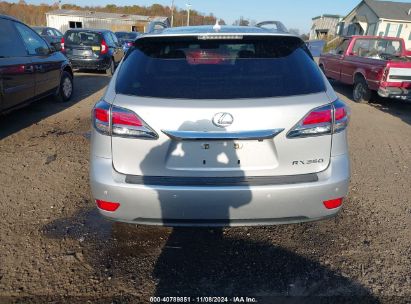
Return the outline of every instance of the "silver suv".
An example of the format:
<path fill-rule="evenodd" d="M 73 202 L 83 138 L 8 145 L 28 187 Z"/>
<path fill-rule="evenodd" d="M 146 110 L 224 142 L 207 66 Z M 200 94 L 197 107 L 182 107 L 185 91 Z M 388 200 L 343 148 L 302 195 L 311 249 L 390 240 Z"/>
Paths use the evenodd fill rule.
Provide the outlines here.
<path fill-rule="evenodd" d="M 337 215 L 348 190 L 350 170 L 346 131 L 349 113 L 347 106 L 338 98 L 329 83 L 315 63 L 304 43 L 299 37 L 283 32 L 254 27 L 203 27 L 170 28 L 138 38 L 121 63 L 112 79 L 104 96 L 95 106 L 92 113 L 93 130 L 92 134 L 90 179 L 93 196 L 102 215 L 113 220 L 132 223 L 174 226 L 231 226 L 294 223 L 323 219 Z"/>

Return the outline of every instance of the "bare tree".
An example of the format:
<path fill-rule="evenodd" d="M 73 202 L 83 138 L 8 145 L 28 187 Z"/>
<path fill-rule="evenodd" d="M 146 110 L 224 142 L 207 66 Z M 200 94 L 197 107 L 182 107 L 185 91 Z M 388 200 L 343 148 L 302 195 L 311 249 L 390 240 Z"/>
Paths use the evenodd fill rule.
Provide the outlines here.
<path fill-rule="evenodd" d="M 309 40 L 309 34 L 302 34 L 300 37 L 301 39 L 305 41 Z"/>
<path fill-rule="evenodd" d="M 289 31 L 289 33 L 299 36 L 300 34 L 300 33 L 299 29 L 294 28 L 290 28 Z"/>
<path fill-rule="evenodd" d="M 244 19 L 244 18 L 242 15 L 240 18 L 234 21 L 233 25 L 236 26 L 248 26 L 250 23 L 249 19 Z"/>

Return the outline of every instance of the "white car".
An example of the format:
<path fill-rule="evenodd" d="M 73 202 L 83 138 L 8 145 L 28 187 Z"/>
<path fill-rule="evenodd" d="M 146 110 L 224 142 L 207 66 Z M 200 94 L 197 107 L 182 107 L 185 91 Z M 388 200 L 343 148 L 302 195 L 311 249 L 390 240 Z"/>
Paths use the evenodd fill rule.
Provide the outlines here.
<path fill-rule="evenodd" d="M 93 123 L 90 176 L 93 196 L 102 215 L 113 220 L 132 223 L 173 226 L 231 226 L 294 223 L 323 219 L 335 216 L 341 208 L 343 199 L 347 194 L 350 176 L 350 164 L 347 143 L 348 108 L 336 95 L 329 83 L 315 63 L 304 42 L 298 37 L 282 31 L 269 30 L 259 27 L 200 26 L 196 27 L 169 28 L 139 37 L 116 71 L 105 94 L 93 110 Z"/>

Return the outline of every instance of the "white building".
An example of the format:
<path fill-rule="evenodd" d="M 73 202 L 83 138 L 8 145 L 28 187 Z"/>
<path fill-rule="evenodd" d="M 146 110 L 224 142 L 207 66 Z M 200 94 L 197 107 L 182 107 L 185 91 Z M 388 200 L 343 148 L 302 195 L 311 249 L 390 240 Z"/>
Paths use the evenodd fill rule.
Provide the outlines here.
<path fill-rule="evenodd" d="M 404 39 L 406 44 L 407 49 L 411 49 L 411 3 L 385 1 L 369 0 L 363 0 L 345 17 L 338 27 L 338 31 L 339 35 L 371 35 L 382 36 L 399 37 Z"/>
<path fill-rule="evenodd" d="M 161 21 L 169 24 L 169 21 L 167 17 L 152 17 L 136 15 L 120 14 L 99 12 L 60 9 L 46 13 L 47 26 L 55 28 L 64 33 L 66 31 L 71 28 L 84 28 L 107 29 L 114 31 L 135 31 L 144 32 L 148 23 L 152 21 Z"/>
<path fill-rule="evenodd" d="M 310 40 L 325 39 L 336 36 L 336 31 L 338 23 L 342 20 L 342 16 L 337 15 L 333 15 L 326 14 L 312 18 L 312 25 L 309 37 Z"/>

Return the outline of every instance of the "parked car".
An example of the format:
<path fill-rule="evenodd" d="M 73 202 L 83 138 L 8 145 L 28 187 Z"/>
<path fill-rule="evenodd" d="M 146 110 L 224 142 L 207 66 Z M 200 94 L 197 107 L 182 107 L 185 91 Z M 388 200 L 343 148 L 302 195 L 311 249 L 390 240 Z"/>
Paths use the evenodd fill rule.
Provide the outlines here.
<path fill-rule="evenodd" d="M 61 50 L 61 40 L 63 36 L 61 32 L 54 28 L 41 26 L 33 26 L 32 28 L 40 35 L 52 46 L 57 50 Z"/>
<path fill-rule="evenodd" d="M 217 226 L 260 225 L 302 222 L 323 219 L 336 215 L 341 208 L 343 199 L 347 194 L 350 176 L 350 166 L 346 134 L 349 112 L 347 106 L 339 99 L 313 59 L 304 42 L 298 36 L 257 27 L 230 27 L 216 26 L 169 28 L 139 37 L 122 62 L 102 98 L 93 108 L 90 174 L 92 193 L 101 214 L 114 220 L 132 223 L 175 226 Z"/>
<path fill-rule="evenodd" d="M 124 52 L 120 43 L 114 33 L 108 30 L 88 29 L 69 29 L 62 38 L 61 44 L 62 50 L 70 60 L 74 68 L 81 69 L 105 70 L 108 74 L 113 75 L 116 67 L 124 56 Z"/>
<path fill-rule="evenodd" d="M 0 15 L 0 112 L 8 111 L 27 103 L 49 95 L 55 95 L 59 100 L 66 101 L 71 98 L 73 91 L 73 75 L 71 66 L 67 58 L 62 54 L 50 48 L 46 41 L 41 37 L 32 29 L 16 19 L 4 15 Z"/>
<path fill-rule="evenodd" d="M 353 99 L 357 102 L 368 102 L 372 97 L 373 92 L 377 92 L 380 96 L 385 97 L 407 99 L 411 99 L 411 59 L 407 55 L 404 40 L 400 38 L 373 36 L 351 36 L 343 39 L 337 48 L 328 53 L 322 55 L 319 61 L 319 65 L 327 77 L 340 81 L 347 84 L 353 85 Z"/>
<path fill-rule="evenodd" d="M 136 32 L 115 32 L 115 34 L 119 41 L 123 46 L 123 49 L 125 53 L 127 52 L 129 48 L 133 45 L 135 40 L 140 36 L 140 33 Z"/>

